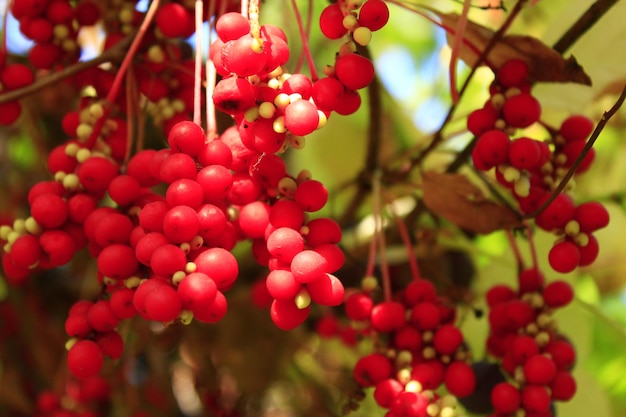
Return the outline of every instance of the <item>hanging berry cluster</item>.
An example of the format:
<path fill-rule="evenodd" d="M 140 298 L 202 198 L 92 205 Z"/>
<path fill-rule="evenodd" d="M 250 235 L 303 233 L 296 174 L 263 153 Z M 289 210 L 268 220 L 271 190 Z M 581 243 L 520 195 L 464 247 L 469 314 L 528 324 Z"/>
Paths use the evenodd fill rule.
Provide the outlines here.
<path fill-rule="evenodd" d="M 608 225 L 609 219 L 607 211 L 600 202 L 588 202 L 576 205 L 572 197 L 575 182 L 570 181 L 565 188 L 552 199 L 552 194 L 581 154 L 594 127 L 593 122 L 584 116 L 574 115 L 565 119 L 559 129 L 547 128 L 551 136 L 546 142 L 524 136 L 511 138 L 519 130 L 540 122 L 541 108 L 539 101 L 532 96 L 528 65 L 522 60 L 509 60 L 499 68 L 490 90 L 491 96 L 482 108 L 470 113 L 467 122 L 468 129 L 478 138 L 472 153 L 473 166 L 485 172 L 494 168 L 496 179 L 511 191 L 522 213 L 534 216 L 536 226 L 559 236 L 548 256 L 549 262 L 553 269 L 562 273 L 572 272 L 576 267 L 590 265 L 598 256 L 599 246 L 593 232 Z M 590 167 L 595 154 L 591 147 L 576 168 L 575 174 L 580 175 Z"/>

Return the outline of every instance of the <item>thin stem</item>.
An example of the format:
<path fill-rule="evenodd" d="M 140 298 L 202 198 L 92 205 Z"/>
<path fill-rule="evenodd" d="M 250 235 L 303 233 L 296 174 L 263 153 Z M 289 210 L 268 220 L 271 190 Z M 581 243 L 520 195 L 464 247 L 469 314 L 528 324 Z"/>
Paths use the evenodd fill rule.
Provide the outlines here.
<path fill-rule="evenodd" d="M 213 25 L 209 22 L 209 27 L 207 59 L 205 63 L 206 81 L 206 121 L 207 125 L 206 132 L 207 140 L 213 140 L 218 136 L 216 116 L 214 103 L 212 97 L 216 80 L 216 69 L 210 55 L 210 46 L 212 42 L 212 33 Z M 209 11 L 209 16 L 212 16 L 215 12 L 215 0 L 210 0 Z M 219 15 L 224 14 L 226 2 L 222 2 L 220 6 Z M 214 22 L 217 20 L 218 16 L 216 16 Z"/>
<path fill-rule="evenodd" d="M 131 71 L 126 74 L 126 87 L 127 119 L 127 140 L 124 161 L 124 166 L 127 166 L 131 156 L 133 140 L 135 128 L 135 124 L 137 120 L 138 108 L 139 103 L 137 97 L 136 81 L 133 72 Z"/>
<path fill-rule="evenodd" d="M 241 14 L 246 18 L 250 17 L 249 16 L 248 14 L 249 12 L 249 0 L 241 0 Z"/>
<path fill-rule="evenodd" d="M 203 35 L 202 31 L 203 21 L 203 0 L 196 0 L 195 3 L 195 53 L 194 76 L 194 97 L 193 120 L 194 124 L 201 125 L 201 96 L 202 74 L 202 39 Z"/>
<path fill-rule="evenodd" d="M 455 37 L 451 52 L 449 73 L 450 89 L 453 104 L 458 102 L 460 98 L 456 86 L 457 64 L 460 52 L 463 42 L 468 21 L 468 16 L 471 4 L 471 0 L 465 0 L 463 3 L 463 7 L 455 32 Z"/>
<path fill-rule="evenodd" d="M 529 243 L 530 253 L 531 251 L 532 267 L 535 269 L 539 268 L 538 267 L 538 259 L 536 247 L 534 240 L 534 238 L 531 227 L 530 225 L 527 225 L 526 230 L 527 238 Z"/>
<path fill-rule="evenodd" d="M 524 262 L 518 245 L 513 234 L 510 230 L 506 230 L 506 236 L 509 242 L 511 248 L 513 252 L 515 258 L 518 265 L 519 270 L 525 269 L 524 268 Z"/>
<path fill-rule="evenodd" d="M 405 224 L 398 214 L 392 199 L 388 193 L 385 193 L 386 197 L 385 200 L 391 214 L 394 219 L 396 226 L 407 252 L 409 265 L 412 273 L 413 280 L 417 281 L 422 279 L 413 247 L 408 230 Z"/>
<path fill-rule="evenodd" d="M 305 30 L 306 35 L 307 39 L 310 38 L 310 31 L 312 23 L 313 11 L 313 0 L 308 0 L 307 19 Z M 294 71 L 294 73 L 300 73 L 305 57 L 303 48 L 300 52 Z"/>
<path fill-rule="evenodd" d="M 308 39 L 308 35 L 305 30 L 301 15 L 299 9 L 295 0 L 291 0 L 292 7 L 293 7 L 302 43 L 302 52 L 306 58 L 309 68 L 311 75 L 311 80 L 314 82 L 318 80 L 318 76 L 312 56 L 309 45 Z"/>
<path fill-rule="evenodd" d="M 614 105 L 607 111 L 603 115 L 587 142 L 585 146 L 565 175 L 561 180 L 556 188 L 552 192 L 548 199 L 535 211 L 525 215 L 524 218 L 534 218 L 546 209 L 563 190 L 591 149 L 602 131 L 610 119 L 620 108 L 626 99 L 626 83 L 620 95 Z"/>
<path fill-rule="evenodd" d="M 101 130 L 111 110 L 112 104 L 115 100 L 120 89 L 121 84 L 128 69 L 141 43 L 144 36 L 153 20 L 161 0 L 153 0 L 136 35 L 131 44 L 127 53 L 122 62 L 113 82 L 110 90 L 105 99 L 108 104 L 105 108 L 105 113 L 96 123 L 86 145 L 88 149 L 92 149 L 98 139 Z"/>
<path fill-rule="evenodd" d="M 91 60 L 79 62 L 75 64 L 58 71 L 52 72 L 48 75 L 27 86 L 0 94 L 0 104 L 2 104 L 19 99 L 23 97 L 34 93 L 48 86 L 58 83 L 64 79 L 72 76 L 86 69 L 105 63 L 120 60 L 124 57 L 124 52 L 133 38 L 133 34 L 122 40 L 112 47 L 104 51 L 97 57 Z"/>
<path fill-rule="evenodd" d="M 389 268 L 386 255 L 386 245 L 383 225 L 381 201 L 381 171 L 377 171 L 374 173 L 373 184 L 373 191 L 372 189 L 374 204 L 373 213 L 375 221 L 375 232 L 373 238 L 378 240 L 379 250 L 378 252 L 380 261 L 380 266 L 383 285 L 384 298 L 387 302 L 391 301 L 392 295 L 391 284 L 391 280 L 389 272 Z"/>

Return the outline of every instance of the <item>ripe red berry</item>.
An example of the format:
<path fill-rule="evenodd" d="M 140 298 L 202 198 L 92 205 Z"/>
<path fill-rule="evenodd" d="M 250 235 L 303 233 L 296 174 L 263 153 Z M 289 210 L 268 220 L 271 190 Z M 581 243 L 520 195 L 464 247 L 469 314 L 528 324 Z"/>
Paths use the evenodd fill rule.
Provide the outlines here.
<path fill-rule="evenodd" d="M 335 64 L 335 72 L 337 77 L 348 89 L 357 90 L 365 87 L 371 83 L 374 78 L 375 72 L 373 63 L 367 58 L 356 53 L 352 53 L 339 57 Z"/>
<path fill-rule="evenodd" d="M 381 0 L 370 0 L 365 2 L 359 10 L 358 21 L 359 25 L 366 27 L 372 31 L 377 31 L 386 25 L 389 19 L 389 10 L 387 4 Z"/>
<path fill-rule="evenodd" d="M 567 281 L 557 280 L 548 284 L 545 288 L 542 295 L 543 295 L 544 301 L 547 306 L 553 308 L 559 308 L 567 305 L 573 300 L 574 294 L 572 287 Z"/>
<path fill-rule="evenodd" d="M 406 322 L 406 315 L 404 306 L 401 303 L 393 301 L 388 301 L 375 305 L 372 309 L 370 318 L 372 326 L 376 331 L 383 332 L 390 332 L 398 329 L 404 326 Z"/>
<path fill-rule="evenodd" d="M 291 330 L 297 327 L 305 321 L 309 314 L 310 305 L 303 309 L 298 308 L 293 299 L 287 300 L 280 300 L 276 299 L 272 303 L 270 310 L 270 316 L 277 327 L 283 330 Z"/>
<path fill-rule="evenodd" d="M 347 29 L 343 25 L 344 16 L 340 4 L 331 4 L 324 8 L 319 19 L 320 28 L 325 37 L 332 39 L 339 39 L 347 33 Z"/>
<path fill-rule="evenodd" d="M 507 162 L 509 155 L 509 149 L 511 141 L 508 135 L 504 132 L 500 130 L 491 130 L 482 134 L 479 138 L 474 149 L 473 157 L 474 156 L 479 159 L 480 163 L 485 164 L 488 168 Z"/>
<path fill-rule="evenodd" d="M 457 397 L 466 397 L 472 394 L 476 388 L 476 378 L 473 369 L 467 363 L 459 361 L 455 361 L 448 366 L 446 370 L 444 382 L 449 392 Z"/>
<path fill-rule="evenodd" d="M 491 401 L 496 412 L 506 415 L 506 414 L 513 413 L 521 406 L 521 396 L 519 391 L 511 384 L 507 382 L 502 382 L 494 387 L 491 394 Z"/>
<path fill-rule="evenodd" d="M 358 360 L 354 367 L 353 374 L 355 379 L 360 386 L 365 387 L 374 386 L 390 377 L 392 372 L 392 366 L 389 359 L 384 355 L 377 353 L 373 353 L 362 357 Z"/>
<path fill-rule="evenodd" d="M 520 128 L 528 127 L 539 120 L 541 113 L 541 106 L 538 100 L 528 93 L 521 93 L 509 98 L 508 98 L 503 107 L 502 112 L 503 117 L 507 124 L 513 127 Z"/>
<path fill-rule="evenodd" d="M 548 259 L 551 267 L 556 271 L 562 273 L 568 273 L 573 271 L 580 264 L 581 254 L 580 250 L 577 245 L 570 241 L 565 240 L 557 243 L 551 248 L 548 255 Z"/>
<path fill-rule="evenodd" d="M 319 115 L 315 104 L 307 100 L 298 100 L 291 103 L 286 107 L 284 115 L 285 126 L 292 134 L 300 136 L 305 136 L 313 132 L 319 126 Z"/>
<path fill-rule="evenodd" d="M 527 64 L 522 59 L 510 59 L 503 64 L 498 70 L 496 74 L 497 82 L 504 87 L 508 88 L 511 87 L 519 87 L 527 81 L 529 74 L 529 69 Z"/>
<path fill-rule="evenodd" d="M 67 356 L 68 368 L 77 379 L 85 379 L 99 373 L 103 364 L 103 356 L 100 348 L 97 343 L 90 340 L 78 340 L 70 349 Z"/>
<path fill-rule="evenodd" d="M 460 330 L 456 326 L 447 324 L 440 327 L 435 333 L 433 341 L 433 345 L 438 352 L 443 355 L 450 355 L 454 354 L 463 341 L 463 336 Z"/>
<path fill-rule="evenodd" d="M 554 361 L 546 356 L 539 354 L 537 354 L 527 359 L 524 364 L 523 367 L 524 376 L 527 383 L 539 385 L 546 385 L 550 383 L 556 374 L 557 370 Z"/>
<path fill-rule="evenodd" d="M 241 13 L 229 12 L 221 15 L 215 24 L 215 29 L 217 34 L 222 41 L 226 42 L 230 40 L 235 40 L 249 33 L 250 31 L 250 25 L 248 20 Z"/>

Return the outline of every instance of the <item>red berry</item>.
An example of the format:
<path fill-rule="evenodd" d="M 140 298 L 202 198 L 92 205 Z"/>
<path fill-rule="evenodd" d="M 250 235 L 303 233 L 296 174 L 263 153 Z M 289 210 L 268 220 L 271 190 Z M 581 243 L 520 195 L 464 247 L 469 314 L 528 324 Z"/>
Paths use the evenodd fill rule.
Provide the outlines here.
<path fill-rule="evenodd" d="M 325 37 L 331 39 L 339 39 L 347 33 L 347 29 L 343 25 L 344 16 L 340 4 L 332 4 L 323 9 L 319 19 L 320 28 Z"/>
<path fill-rule="evenodd" d="M 539 120 L 541 113 L 541 106 L 538 100 L 528 93 L 521 93 L 507 99 L 502 109 L 502 115 L 507 124 L 513 127 L 520 128 L 528 127 Z"/>
<path fill-rule="evenodd" d="M 559 134 L 568 142 L 585 141 L 590 135 L 594 129 L 594 124 L 592 120 L 585 116 L 581 115 L 572 115 L 563 121 L 559 130 Z"/>
<path fill-rule="evenodd" d="M 235 40 L 249 33 L 250 31 L 250 25 L 248 20 L 242 14 L 234 12 L 229 12 L 221 15 L 215 24 L 215 29 L 217 34 L 222 41 L 226 42 L 230 40 Z"/>
<path fill-rule="evenodd" d="M 289 300 L 273 300 L 270 310 L 270 316 L 277 327 L 283 330 L 291 330 L 297 327 L 305 321 L 308 316 L 310 309 L 310 305 L 303 309 L 298 308 L 293 299 Z"/>
<path fill-rule="evenodd" d="M 360 386 L 365 387 L 375 386 L 382 381 L 388 379 L 392 373 L 392 366 L 389 359 L 384 355 L 377 353 L 373 353 L 360 358 L 354 366 L 353 374 L 355 379 Z"/>
<path fill-rule="evenodd" d="M 291 103 L 286 107 L 284 117 L 285 126 L 292 134 L 300 136 L 305 136 L 313 132 L 319 126 L 319 115 L 316 106 L 308 100 L 298 100 Z"/>
<path fill-rule="evenodd" d="M 406 322 L 406 314 L 404 306 L 400 303 L 393 301 L 386 301 L 374 306 L 371 312 L 371 317 L 370 317 L 372 326 L 376 331 L 383 332 L 390 332 L 398 329 L 404 326 Z"/>
<path fill-rule="evenodd" d="M 529 74 L 529 69 L 527 64 L 522 59 L 512 59 L 505 62 L 498 70 L 496 74 L 497 82 L 504 87 L 508 88 L 511 87 L 519 87 L 527 81 Z"/>
<path fill-rule="evenodd" d="M 193 17 L 189 11 L 183 6 L 177 3 L 167 3 L 158 9 L 155 20 L 156 20 L 156 24 L 162 34 L 169 38 L 187 38 L 192 35 L 194 28 L 194 22 Z"/>
<path fill-rule="evenodd" d="M 436 350 L 443 355 L 452 355 L 456 351 L 463 341 L 463 336 L 460 330 L 453 325 L 448 324 L 440 327 L 435 333 L 433 343 Z"/>
<path fill-rule="evenodd" d="M 557 369 L 554 361 L 546 356 L 539 354 L 537 354 L 527 359 L 524 364 L 523 367 L 524 376 L 527 383 L 539 385 L 546 385 L 550 383 L 556 374 Z"/>
<path fill-rule="evenodd" d="M 577 245 L 567 240 L 556 243 L 549 251 L 548 258 L 550 265 L 555 271 L 562 273 L 568 273 L 573 271 L 580 264 L 581 252 Z"/>
<path fill-rule="evenodd" d="M 449 392 L 457 397 L 466 397 L 472 394 L 476 387 L 476 378 L 473 369 L 467 364 L 465 362 L 455 361 L 448 366 L 446 370 L 444 382 Z"/>
<path fill-rule="evenodd" d="M 567 305 L 574 299 L 574 293 L 572 287 L 567 281 L 558 280 L 550 283 L 546 286 L 542 294 L 546 305 L 551 308 L 559 308 Z"/>
<path fill-rule="evenodd" d="M 377 31 L 386 25 L 389 19 L 389 10 L 387 4 L 381 0 L 368 0 L 360 7 L 358 18 L 358 22 L 360 26 L 364 26 L 373 31 Z"/>
<path fill-rule="evenodd" d="M 494 387 L 491 394 L 491 401 L 497 413 L 508 414 L 516 412 L 521 404 L 521 396 L 519 391 L 511 384 L 507 382 L 502 382 Z"/>
<path fill-rule="evenodd" d="M 500 130 L 489 130 L 481 135 L 478 140 L 474 149 L 475 156 L 489 168 L 507 162 L 509 157 L 509 149 L 511 142 L 510 138 L 506 133 Z"/>
<path fill-rule="evenodd" d="M 335 72 L 338 79 L 350 90 L 357 90 L 365 87 L 371 83 L 374 78 L 375 72 L 373 63 L 367 58 L 356 53 L 351 53 L 337 58 L 335 65 Z"/>
<path fill-rule="evenodd" d="M 99 373 L 103 364 L 103 358 L 101 349 L 95 342 L 88 340 L 78 340 L 70 349 L 67 356 L 68 368 L 77 379 L 85 379 Z"/>

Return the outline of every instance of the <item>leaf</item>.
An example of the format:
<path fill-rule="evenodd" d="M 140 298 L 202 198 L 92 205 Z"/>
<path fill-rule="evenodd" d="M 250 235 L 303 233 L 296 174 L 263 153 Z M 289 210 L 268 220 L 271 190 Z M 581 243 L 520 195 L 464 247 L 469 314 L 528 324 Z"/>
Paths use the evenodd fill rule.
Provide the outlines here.
<path fill-rule="evenodd" d="M 471 183 L 465 176 L 458 174 L 442 174 L 429 171 L 422 174 L 423 201 L 427 208 L 437 215 L 446 219 L 464 229 L 482 234 L 487 234 L 497 230 L 514 228 L 522 226 L 522 222 L 515 212 L 486 198 L 480 189 Z"/>
<path fill-rule="evenodd" d="M 591 79 L 572 55 L 566 59 L 559 53 L 536 38 L 525 35 L 506 35 L 493 47 L 486 58 L 486 63 L 495 70 L 499 68 L 507 61 L 511 59 L 520 59 L 528 64 L 530 72 L 530 81 L 535 82 L 569 82 L 587 85 L 591 85 Z M 483 52 L 496 32 L 472 21 L 468 21 L 464 34 L 464 41 L 458 55 L 468 66 L 474 66 L 478 59 L 479 54 Z M 455 36 L 454 31 L 460 16 L 453 13 L 437 13 L 447 31 L 448 44 L 453 45 Z"/>

